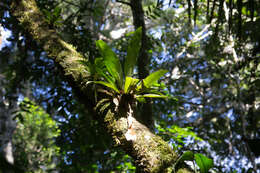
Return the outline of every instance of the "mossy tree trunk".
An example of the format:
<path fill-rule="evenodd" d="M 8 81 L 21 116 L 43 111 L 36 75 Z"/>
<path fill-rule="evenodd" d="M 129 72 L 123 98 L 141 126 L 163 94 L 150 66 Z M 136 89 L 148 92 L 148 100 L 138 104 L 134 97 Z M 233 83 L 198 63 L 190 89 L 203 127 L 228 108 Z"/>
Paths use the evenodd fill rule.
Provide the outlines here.
<path fill-rule="evenodd" d="M 131 121 L 131 130 L 129 127 L 129 121 L 126 116 L 122 116 L 122 114 L 126 115 L 128 110 L 127 108 L 125 112 L 119 115 L 115 108 L 110 109 L 103 115 L 98 115 L 94 108 L 96 104 L 89 89 L 87 89 L 86 83 L 90 78 L 90 74 L 83 65 L 78 62 L 83 59 L 83 56 L 71 45 L 62 40 L 62 38 L 54 31 L 56 30 L 49 29 L 48 24 L 45 22 L 44 17 L 37 7 L 35 0 L 14 0 L 11 7 L 11 14 L 16 17 L 24 29 L 31 34 L 34 40 L 38 41 L 48 55 L 48 57 L 53 59 L 58 66 L 60 66 L 66 79 L 73 89 L 77 91 L 82 99 L 79 98 L 89 111 L 91 112 L 93 116 L 99 116 L 100 124 L 104 124 L 108 130 L 116 145 L 120 147 L 135 159 L 136 167 L 137 165 L 142 172 L 171 172 L 172 166 L 176 161 L 178 157 L 175 151 L 174 152 L 168 144 L 158 136 L 154 134 L 144 125 L 139 122 L 133 117 Z M 184 166 L 175 171 L 177 172 L 192 172 Z M 129 129 L 134 138 L 129 138 L 126 137 L 129 132 Z"/>

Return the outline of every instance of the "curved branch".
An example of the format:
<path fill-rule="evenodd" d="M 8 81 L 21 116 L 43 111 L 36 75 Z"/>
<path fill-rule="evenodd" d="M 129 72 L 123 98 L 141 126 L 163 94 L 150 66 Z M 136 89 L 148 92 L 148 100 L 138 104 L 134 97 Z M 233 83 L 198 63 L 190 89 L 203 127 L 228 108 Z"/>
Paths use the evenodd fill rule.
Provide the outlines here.
<path fill-rule="evenodd" d="M 126 140 L 126 132 L 129 131 L 127 123 L 127 118 L 124 116 L 118 116 L 118 113 L 112 108 L 104 115 L 98 115 L 94 110 L 94 105 L 87 104 L 83 101 L 82 101 L 86 108 L 99 118 L 100 124 L 105 124 L 109 134 L 111 135 L 116 144 L 122 148 L 127 153 L 135 159 L 135 162 L 142 172 L 152 172 L 156 173 L 163 172 L 172 168 L 172 166 L 176 161 L 178 156 L 171 148 L 168 143 L 164 141 L 158 136 L 150 132 L 148 128 L 136 120 L 134 118 L 131 127 L 131 134 L 135 134 L 135 138 Z M 16 17 L 25 30 L 29 32 L 34 39 L 40 43 L 50 58 L 51 58 L 61 67 L 71 86 L 79 88 L 78 92 L 86 99 L 92 100 L 90 98 L 84 97 L 90 92 L 86 90 L 86 83 L 90 76 L 89 72 L 78 62 L 84 57 L 76 51 L 75 47 L 65 42 L 55 31 L 48 28 L 48 24 L 46 23 L 43 15 L 37 7 L 35 0 L 14 0 L 11 9 L 11 14 Z M 175 172 L 188 172 L 184 165 L 184 167 Z M 125 114 L 128 112 L 125 109 Z"/>

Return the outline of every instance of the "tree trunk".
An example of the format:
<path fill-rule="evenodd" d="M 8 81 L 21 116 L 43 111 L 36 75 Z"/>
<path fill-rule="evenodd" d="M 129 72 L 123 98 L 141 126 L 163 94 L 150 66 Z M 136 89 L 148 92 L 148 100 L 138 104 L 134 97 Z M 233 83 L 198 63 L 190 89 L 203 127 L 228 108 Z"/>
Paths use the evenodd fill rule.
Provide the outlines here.
<path fill-rule="evenodd" d="M 18 168 L 15 164 L 13 154 L 12 136 L 14 131 L 16 127 L 16 123 L 12 116 L 13 112 L 17 109 L 17 102 L 13 100 L 4 98 L 2 92 L 4 92 L 0 90 L 0 141 L 0 173 L 20 173 L 24 172 L 24 171 Z M 0 80 L 6 80 L 4 79 L 0 77 Z"/>
<path fill-rule="evenodd" d="M 91 111 L 93 116 L 104 117 L 100 119 L 100 124 L 105 124 L 108 131 L 117 146 L 121 147 L 127 153 L 135 159 L 136 166 L 139 167 L 142 172 L 168 172 L 172 170 L 172 166 L 178 158 L 176 152 L 172 150 L 170 146 L 158 136 L 154 134 L 144 125 L 132 118 L 131 130 L 128 124 L 130 122 L 125 115 L 127 114 L 127 110 L 121 116 L 112 108 L 107 111 L 105 115 L 99 115 L 94 110 L 95 105 L 93 95 L 87 88 L 86 83 L 90 77 L 90 73 L 86 69 L 79 61 L 83 59 L 83 56 L 71 45 L 62 40 L 58 34 L 53 30 L 49 29 L 47 24 L 44 19 L 44 17 L 37 7 L 35 0 L 14 0 L 11 7 L 11 14 L 17 18 L 25 30 L 29 32 L 35 40 L 39 42 L 50 58 L 52 58 L 63 71 L 64 75 L 68 81 L 72 88 L 76 89 L 80 94 L 81 99 L 87 110 Z M 175 172 L 192 172 L 187 168 L 180 168 Z M 129 129 L 133 138 L 128 138 Z"/>
<path fill-rule="evenodd" d="M 136 29 L 140 27 L 142 27 L 142 35 L 141 46 L 138 58 L 138 65 L 137 63 L 138 69 L 138 73 L 139 79 L 143 79 L 149 75 L 149 69 L 150 59 L 148 55 L 148 38 L 146 34 L 146 27 L 144 17 L 144 13 L 142 5 L 142 0 L 131 0 L 130 3 L 132 13 L 133 17 L 133 21 L 135 28 Z M 154 123 L 152 109 L 151 99 L 147 99 L 147 102 L 141 105 L 141 112 L 137 117 L 141 122 L 152 130 L 154 129 Z"/>

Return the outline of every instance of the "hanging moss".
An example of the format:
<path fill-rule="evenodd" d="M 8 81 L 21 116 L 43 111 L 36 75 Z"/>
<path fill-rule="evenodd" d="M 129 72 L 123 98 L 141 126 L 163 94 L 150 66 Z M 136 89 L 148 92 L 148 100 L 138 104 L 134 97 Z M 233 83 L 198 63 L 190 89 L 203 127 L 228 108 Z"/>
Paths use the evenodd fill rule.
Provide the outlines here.
<path fill-rule="evenodd" d="M 44 17 L 37 7 L 35 1 L 28 1 L 22 0 L 18 6 L 15 6 L 15 3 L 12 4 L 11 8 L 13 12 L 13 15 L 18 17 L 18 19 L 24 28 L 29 31 L 35 40 L 40 42 L 47 53 L 49 57 L 50 57 L 56 61 L 64 69 L 65 75 L 73 76 L 74 81 L 79 81 L 83 78 L 87 78 L 91 75 L 86 71 L 86 68 L 77 61 L 84 59 L 82 55 L 77 52 L 75 47 L 63 41 L 55 31 L 48 28 L 48 23 L 44 19 Z"/>

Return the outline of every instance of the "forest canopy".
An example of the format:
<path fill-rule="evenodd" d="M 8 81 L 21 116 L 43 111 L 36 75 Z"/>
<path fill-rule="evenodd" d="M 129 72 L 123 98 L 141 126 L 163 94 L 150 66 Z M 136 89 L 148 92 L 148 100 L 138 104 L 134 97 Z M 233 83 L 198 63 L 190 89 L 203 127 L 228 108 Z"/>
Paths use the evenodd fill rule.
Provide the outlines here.
<path fill-rule="evenodd" d="M 0 4 L 0 163 L 0 173 L 12 172 L 37 173 L 43 172 L 58 173 L 109 172 L 160 172 L 186 173 L 194 172 L 209 173 L 226 172 L 257 173 L 260 168 L 259 151 L 260 137 L 260 2 L 256 0 L 123 0 L 2 0 Z"/>

